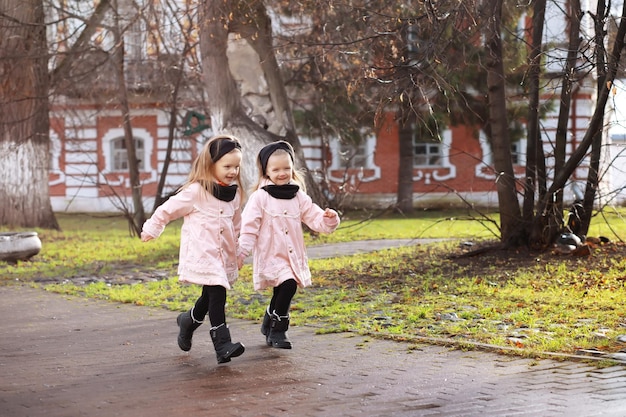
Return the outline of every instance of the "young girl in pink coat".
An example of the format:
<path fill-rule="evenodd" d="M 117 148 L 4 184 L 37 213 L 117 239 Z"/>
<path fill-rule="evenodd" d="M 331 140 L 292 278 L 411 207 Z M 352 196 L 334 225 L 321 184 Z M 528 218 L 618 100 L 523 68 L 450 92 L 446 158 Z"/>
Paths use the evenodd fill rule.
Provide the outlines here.
<path fill-rule="evenodd" d="M 191 350 L 193 332 L 203 323 L 207 312 L 211 326 L 210 333 L 215 349 L 218 363 L 227 362 L 243 353 L 246 348 L 240 343 L 232 343 L 225 317 L 226 292 L 238 277 L 237 252 L 237 239 L 241 223 L 240 165 L 242 157 L 240 142 L 233 137 L 224 135 L 213 138 L 207 142 L 194 162 L 187 180 L 177 193 L 160 206 L 143 226 L 141 238 L 144 242 L 159 237 L 168 223 L 183 216 L 179 256 L 178 274 L 180 282 L 202 285 L 202 291 L 193 308 L 177 317 L 179 327 L 178 344 L 183 351 Z"/>
<path fill-rule="evenodd" d="M 266 337 L 266 345 L 278 348 L 291 349 L 292 345 L 286 334 L 290 318 L 289 311 L 291 302 L 298 286 L 305 287 L 311 284 L 311 277 L 304 242 L 302 222 L 315 231 L 325 233 L 333 232 L 339 224 L 340 220 L 336 211 L 328 208 L 324 210 L 312 202 L 311 198 L 305 193 L 304 185 L 294 168 L 294 150 L 288 142 L 280 141 L 269 144 L 260 150 L 257 161 L 260 177 L 257 190 L 252 193 L 242 212 L 242 224 L 239 242 L 238 266 L 242 266 L 245 258 L 253 251 L 253 278 L 255 291 L 273 287 L 273 294 L 264 316 L 261 331 Z"/>

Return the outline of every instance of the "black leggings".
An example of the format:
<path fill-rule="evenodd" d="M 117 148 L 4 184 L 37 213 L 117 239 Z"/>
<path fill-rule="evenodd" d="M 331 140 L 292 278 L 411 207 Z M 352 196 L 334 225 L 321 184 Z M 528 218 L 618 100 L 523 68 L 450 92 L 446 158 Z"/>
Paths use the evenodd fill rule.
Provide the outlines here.
<path fill-rule="evenodd" d="M 212 327 L 218 326 L 225 323 L 226 288 L 218 285 L 204 285 L 202 288 L 202 294 L 196 302 L 193 311 L 193 318 L 197 321 L 203 321 L 207 313 Z"/>
<path fill-rule="evenodd" d="M 269 309 L 270 313 L 275 312 L 280 316 L 288 316 L 291 301 L 297 290 L 297 282 L 293 279 L 288 279 L 279 285 L 273 288 L 273 295 L 271 299 Z"/>

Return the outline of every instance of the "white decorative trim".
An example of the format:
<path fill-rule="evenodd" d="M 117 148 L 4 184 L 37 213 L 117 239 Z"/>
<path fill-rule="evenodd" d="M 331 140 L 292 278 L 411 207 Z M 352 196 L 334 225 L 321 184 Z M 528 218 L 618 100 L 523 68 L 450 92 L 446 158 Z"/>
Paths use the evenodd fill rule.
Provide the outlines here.
<path fill-rule="evenodd" d="M 102 146 L 102 152 L 105 164 L 103 171 L 103 174 L 117 172 L 112 168 L 113 162 L 111 158 L 111 142 L 120 138 L 124 138 L 125 134 L 124 130 L 121 128 L 113 128 L 103 135 L 101 140 Z M 133 138 L 135 138 L 143 140 L 144 150 L 143 160 L 148 161 L 152 151 L 153 141 L 152 137 L 146 129 L 136 128 L 132 130 Z M 146 163 L 146 167 L 150 164 Z"/>
<path fill-rule="evenodd" d="M 348 183 L 355 185 L 359 183 L 375 181 L 381 179 L 381 168 L 374 163 L 374 159 L 376 148 L 376 144 L 377 140 L 375 136 L 369 135 L 364 139 L 365 155 L 366 159 L 365 166 L 359 168 L 346 168 L 342 163 L 340 141 L 332 138 L 329 142 L 332 158 L 331 166 L 328 169 L 328 179 L 333 182 L 342 183 Z M 337 171 L 344 173 L 342 176 L 334 176 L 333 173 Z M 365 176 L 365 170 L 374 172 Z"/>
<path fill-rule="evenodd" d="M 491 148 L 484 132 L 481 129 L 479 132 L 479 143 L 481 148 L 482 156 L 482 160 L 475 165 L 475 176 L 478 178 L 493 180 L 496 178 L 495 172 L 495 168 L 493 166 L 493 160 Z M 485 168 L 488 168 L 492 173 L 485 172 Z"/>
<path fill-rule="evenodd" d="M 418 182 L 424 180 L 425 184 L 430 185 L 432 180 L 440 182 L 456 177 L 456 166 L 450 162 L 450 151 L 452 143 L 452 131 L 448 129 L 442 133 L 441 150 L 441 156 L 442 164 L 439 166 L 422 166 L 415 168 L 417 171 L 413 178 L 413 182 Z M 445 171 L 441 175 L 439 171 Z"/>
<path fill-rule="evenodd" d="M 482 153 L 482 161 L 481 161 L 475 165 L 475 175 L 476 177 L 495 181 L 496 177 L 495 169 L 493 165 L 493 153 L 490 145 L 484 132 L 480 129 L 479 136 L 479 142 Z M 526 158 L 525 151 L 527 147 L 527 139 L 519 139 L 519 150 L 518 154 L 519 160 L 516 165 L 521 166 L 526 166 Z M 525 175 L 524 171 L 515 176 L 522 179 Z M 484 169 L 488 167 L 488 171 Z"/>
<path fill-rule="evenodd" d="M 105 163 L 105 166 L 99 177 L 99 181 L 110 186 L 119 186 L 123 184 L 126 188 L 130 188 L 130 179 L 124 175 L 120 174 L 115 181 L 111 181 L 111 174 L 118 172 L 112 170 L 111 149 L 111 142 L 124 136 L 124 130 L 121 128 L 112 128 L 102 138 L 102 150 Z M 146 184 L 156 182 L 157 176 L 157 171 L 152 167 L 150 155 L 151 157 L 154 140 L 150 133 L 146 129 L 140 128 L 133 128 L 133 138 L 143 140 L 143 160 L 145 160 L 143 173 L 150 173 L 150 178 L 143 180 L 141 184 Z"/>
<path fill-rule="evenodd" d="M 50 163 L 49 172 L 54 175 L 58 175 L 58 179 L 53 181 L 49 181 L 49 186 L 53 186 L 65 183 L 65 174 L 60 168 L 61 146 L 61 141 L 58 135 L 54 130 L 50 130 L 49 134 L 50 140 Z"/>

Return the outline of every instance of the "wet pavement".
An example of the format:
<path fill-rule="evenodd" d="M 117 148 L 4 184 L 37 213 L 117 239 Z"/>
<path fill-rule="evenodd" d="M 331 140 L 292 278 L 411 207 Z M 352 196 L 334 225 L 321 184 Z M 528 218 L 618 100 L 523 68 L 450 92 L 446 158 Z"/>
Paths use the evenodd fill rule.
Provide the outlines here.
<path fill-rule="evenodd" d="M 290 327 L 289 335 L 294 344 L 292 351 L 268 348 L 256 322 L 229 319 L 233 340 L 246 344 L 245 354 L 218 366 L 206 324 L 196 331 L 193 348 L 187 354 L 177 347 L 176 313 L 161 309 L 111 303 L 49 293 L 43 290 L 13 285 L 0 288 L 0 417 L 143 416 L 226 416 L 257 417 L 288 416 L 612 416 L 626 417 L 626 367 L 620 365 L 603 367 L 579 361 L 522 358 L 481 351 L 454 350 L 444 346 L 387 341 L 348 333 L 316 335 L 314 327 Z"/>

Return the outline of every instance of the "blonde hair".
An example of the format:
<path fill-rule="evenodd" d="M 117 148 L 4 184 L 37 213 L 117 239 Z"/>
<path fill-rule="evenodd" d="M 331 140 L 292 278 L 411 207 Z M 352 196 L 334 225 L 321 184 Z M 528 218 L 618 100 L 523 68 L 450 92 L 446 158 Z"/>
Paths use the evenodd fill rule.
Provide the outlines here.
<path fill-rule="evenodd" d="M 236 142 L 239 147 L 233 149 L 227 153 L 231 152 L 236 149 L 240 149 L 240 143 L 238 139 L 233 136 L 227 135 L 219 135 L 211 138 L 205 143 L 202 149 L 193 163 L 189 174 L 186 181 L 180 189 L 187 187 L 193 183 L 199 183 L 206 193 L 211 194 L 217 182 L 215 174 L 215 164 L 221 157 L 215 160 L 211 150 L 218 155 L 221 153 L 221 148 L 226 140 Z M 235 181 L 241 191 L 243 200 L 243 190 L 241 178 L 241 170 L 239 170 Z"/>
<path fill-rule="evenodd" d="M 288 151 L 284 149 L 277 149 L 269 156 L 275 155 L 279 155 L 284 154 L 289 156 L 292 163 L 292 176 L 291 180 L 297 184 L 303 192 L 306 192 L 306 187 L 303 174 L 298 169 L 296 171 L 295 162 L 292 158 L 292 154 Z M 264 173 L 261 161 L 258 157 L 257 159 L 257 165 L 259 177 L 254 189 L 258 189 L 261 183 L 265 179 L 269 179 L 269 176 Z"/>

